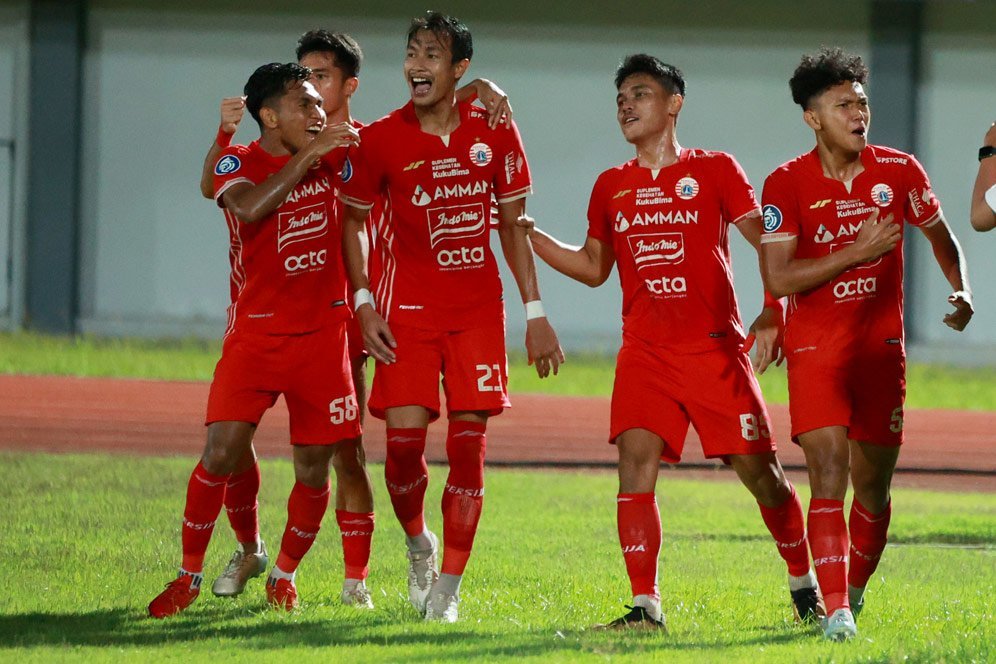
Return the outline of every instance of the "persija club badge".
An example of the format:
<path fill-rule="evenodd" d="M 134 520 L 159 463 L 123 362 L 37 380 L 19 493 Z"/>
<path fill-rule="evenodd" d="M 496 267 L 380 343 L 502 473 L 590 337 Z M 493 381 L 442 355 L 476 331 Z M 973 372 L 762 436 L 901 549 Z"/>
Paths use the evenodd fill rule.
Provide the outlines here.
<path fill-rule="evenodd" d="M 491 162 L 493 157 L 492 149 L 486 143 L 478 142 L 471 146 L 469 153 L 470 158 L 473 163 L 478 166 L 481 167 L 485 166 Z"/>
<path fill-rule="evenodd" d="M 886 207 L 893 201 L 894 197 L 893 190 L 886 184 L 880 183 L 873 186 L 871 190 L 872 202 L 880 207 Z"/>
<path fill-rule="evenodd" d="M 675 188 L 675 192 L 678 197 L 684 200 L 689 200 L 695 197 L 699 191 L 699 184 L 693 177 L 684 177 L 677 182 Z"/>

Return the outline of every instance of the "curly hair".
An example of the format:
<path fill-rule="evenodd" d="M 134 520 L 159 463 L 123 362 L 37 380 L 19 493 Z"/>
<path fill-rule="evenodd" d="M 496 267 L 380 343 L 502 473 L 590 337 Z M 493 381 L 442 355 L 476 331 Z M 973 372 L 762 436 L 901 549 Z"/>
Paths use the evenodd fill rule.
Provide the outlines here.
<path fill-rule="evenodd" d="M 813 99 L 832 87 L 844 82 L 854 82 L 864 85 L 870 72 L 860 56 L 847 53 L 838 47 L 831 48 L 823 47 L 818 53 L 804 55 L 789 82 L 793 100 L 805 110 L 810 108 Z"/>

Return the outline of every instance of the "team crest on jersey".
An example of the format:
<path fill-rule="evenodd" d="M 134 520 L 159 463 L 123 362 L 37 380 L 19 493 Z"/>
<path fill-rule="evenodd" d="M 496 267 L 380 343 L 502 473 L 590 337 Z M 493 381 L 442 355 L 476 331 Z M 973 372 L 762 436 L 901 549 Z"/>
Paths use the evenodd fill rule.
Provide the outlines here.
<path fill-rule="evenodd" d="M 689 200 L 695 197 L 699 191 L 699 183 L 693 178 L 689 176 L 680 179 L 676 184 L 675 188 L 675 192 L 678 197 L 684 200 Z"/>
<path fill-rule="evenodd" d="M 428 205 L 432 199 L 430 195 L 419 185 L 417 185 L 411 199 L 412 204 L 421 207 Z"/>
<path fill-rule="evenodd" d="M 893 201 L 894 197 L 893 190 L 886 184 L 880 183 L 873 186 L 871 190 L 872 202 L 880 207 L 886 207 Z"/>
<path fill-rule="evenodd" d="M 493 155 L 492 149 L 486 143 L 478 142 L 471 146 L 469 153 L 470 158 L 473 163 L 480 167 L 486 166 L 492 161 Z"/>
<path fill-rule="evenodd" d="M 627 238 L 634 258 L 635 267 L 639 270 L 655 266 L 666 265 L 675 265 L 683 262 L 685 255 L 683 237 L 682 233 L 658 233 L 652 234 L 631 235 Z"/>
<path fill-rule="evenodd" d="M 343 166 L 340 173 L 340 178 L 343 183 L 346 183 L 350 181 L 353 175 L 353 168 L 350 161 L 348 157 L 347 157 L 344 162 Z"/>
<path fill-rule="evenodd" d="M 222 176 L 231 174 L 237 172 L 241 167 L 241 162 L 235 155 L 226 155 L 217 162 L 214 171 L 215 175 Z"/>
<path fill-rule="evenodd" d="M 780 209 L 774 205 L 768 204 L 763 207 L 762 215 L 763 217 L 763 227 L 765 232 L 775 232 L 781 227 L 783 219 Z"/>

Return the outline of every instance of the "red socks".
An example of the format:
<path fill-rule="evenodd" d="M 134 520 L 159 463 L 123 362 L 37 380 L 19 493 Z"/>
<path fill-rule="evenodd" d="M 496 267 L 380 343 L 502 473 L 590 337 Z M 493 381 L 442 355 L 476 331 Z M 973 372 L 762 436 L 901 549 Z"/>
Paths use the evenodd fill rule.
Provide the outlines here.
<path fill-rule="evenodd" d="M 831 615 L 836 609 L 849 608 L 847 589 L 848 533 L 843 513 L 843 501 L 837 500 L 812 498 L 810 502 L 808 517 L 808 536 L 818 582 L 825 602 L 827 615 Z"/>
<path fill-rule="evenodd" d="M 368 564 L 370 556 L 372 536 L 374 528 L 374 513 L 357 513 L 344 510 L 336 510 L 336 519 L 341 532 L 345 567 L 345 579 L 366 580 L 369 571 Z"/>
<path fill-rule="evenodd" d="M 657 582 L 658 562 L 662 539 L 661 523 L 654 493 L 620 493 L 617 497 L 617 520 L 619 539 L 632 589 L 633 596 L 648 595 L 654 598 L 660 598 Z"/>
<path fill-rule="evenodd" d="M 406 534 L 411 537 L 421 534 L 425 529 L 423 510 L 424 498 L 428 483 L 428 471 L 424 453 L 427 429 L 411 428 L 387 428 L 385 480 L 395 513 Z"/>
<path fill-rule="evenodd" d="M 444 529 L 444 549 L 441 574 L 462 575 L 471 552 L 483 506 L 484 484 L 484 463 L 486 443 L 485 424 L 472 422 L 450 420 L 446 446 L 450 469 L 442 499 L 442 509 Z"/>
<path fill-rule="evenodd" d="M 212 475 L 205 470 L 200 461 L 193 471 L 188 482 L 186 502 L 182 525 L 182 569 L 193 574 L 200 574 L 203 569 L 203 562 L 216 520 L 221 510 L 226 491 L 227 475 Z"/>
<path fill-rule="evenodd" d="M 242 543 L 251 543 L 256 541 L 259 535 L 258 516 L 258 503 L 257 499 L 260 485 L 260 472 L 258 464 L 254 462 L 253 466 L 241 473 L 232 475 L 228 479 L 224 502 L 229 521 L 238 541 Z"/>
<path fill-rule="evenodd" d="M 849 530 L 851 542 L 848 581 L 849 585 L 858 588 L 864 588 L 877 566 L 887 541 L 887 533 L 891 516 L 891 501 L 880 514 L 873 515 L 855 500 L 853 500 L 849 518 Z"/>
<path fill-rule="evenodd" d="M 806 575 L 810 571 L 809 554 L 806 538 L 805 522 L 801 504 L 794 487 L 790 484 L 791 496 L 781 505 L 772 509 L 759 504 L 760 511 L 765 524 L 777 544 L 778 551 L 787 564 L 789 574 L 798 577 Z"/>
<path fill-rule="evenodd" d="M 280 570 L 289 574 L 295 572 L 301 560 L 311 547 L 320 529 L 321 522 L 330 501 L 330 486 L 328 482 L 322 487 L 314 489 L 296 481 L 288 501 L 288 519 L 276 564 Z"/>

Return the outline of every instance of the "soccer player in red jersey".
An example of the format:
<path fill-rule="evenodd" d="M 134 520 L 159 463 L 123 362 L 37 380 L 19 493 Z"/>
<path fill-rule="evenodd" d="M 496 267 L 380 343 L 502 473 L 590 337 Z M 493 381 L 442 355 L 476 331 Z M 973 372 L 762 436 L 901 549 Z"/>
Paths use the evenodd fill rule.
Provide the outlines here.
<path fill-rule="evenodd" d="M 760 210 L 744 172 L 730 154 L 679 146 L 675 126 L 684 101 L 685 83 L 681 71 L 649 55 L 628 56 L 616 72 L 617 118 L 625 140 L 636 148 L 636 158 L 601 173 L 594 186 L 589 203 L 587 239 L 582 247 L 566 245 L 538 229 L 527 216 L 518 222 L 528 230 L 536 253 L 554 269 L 593 288 L 605 282 L 616 264 L 623 293 L 623 342 L 618 356 L 611 408 L 610 438 L 619 452 L 618 534 L 634 598 L 629 612 L 607 626 L 665 627 L 657 580 L 662 531 L 655 495 L 660 460 L 678 463 L 690 422 L 698 432 L 706 456 L 728 462 L 757 501 L 764 520 L 788 566 L 790 591 L 799 619 L 812 621 L 820 610 L 815 577 L 810 569 L 801 503 L 777 460 L 767 412 L 747 354 L 750 344 L 745 337 L 733 286 L 728 240 L 732 225 L 757 249 L 761 233 Z M 780 354 L 781 309 L 776 301 L 769 301 L 750 331 L 758 346 L 756 369 L 762 373 Z"/>
<path fill-rule="evenodd" d="M 954 293 L 948 298 L 955 310 L 944 317 L 945 324 L 960 332 L 970 321 L 973 311 L 964 257 L 948 226 L 924 170 L 912 155 L 867 143 L 871 112 L 863 86 L 868 72 L 861 59 L 835 48 L 803 57 L 790 82 L 793 100 L 802 107 L 804 122 L 815 131 L 816 148 L 780 166 L 767 178 L 763 193 L 762 271 L 768 290 L 776 296 L 789 296 L 785 341 L 793 438 L 802 446 L 806 457 L 812 492 L 808 516 L 809 541 L 828 616 L 823 628 L 826 639 L 843 640 L 856 635 L 854 617 L 863 605 L 864 591 L 884 549 L 891 512 L 890 483 L 903 439 L 903 407 L 905 392 L 905 359 L 903 317 L 903 220 L 922 231 Z M 854 492 L 848 527 L 843 512 L 849 473 Z"/>
<path fill-rule="evenodd" d="M 372 602 L 362 583 L 367 576 L 371 542 L 373 501 L 371 482 L 365 469 L 364 450 L 358 438 L 356 443 L 342 444 L 333 461 L 336 478 L 335 511 L 341 533 L 345 561 L 342 599 L 346 604 L 368 607 Z M 329 124 L 348 123 L 359 130 L 363 125 L 351 116 L 350 101 L 358 89 L 362 52 L 357 42 L 348 34 L 313 29 L 299 37 L 296 52 L 298 63 L 312 70 L 309 80 L 323 99 L 323 107 Z M 239 543 L 227 567 L 211 587 L 215 595 L 232 596 L 240 594 L 249 578 L 265 568 L 267 560 L 265 545 L 260 541 L 256 516 L 259 470 L 254 449 L 250 449 L 229 480 L 225 506 Z M 214 196 L 214 169 L 223 149 L 227 147 L 243 116 L 246 101 L 242 96 L 223 99 L 221 103 L 221 126 L 205 160 L 201 182 L 202 193 L 207 199 Z M 511 115 L 512 109 L 504 92 L 488 80 L 478 79 L 457 90 L 458 97 L 469 101 L 478 96 L 489 112 L 489 121 L 493 126 Z M 358 322 L 352 317 L 346 327 L 352 375 L 362 422 L 366 399 L 366 355 Z M 370 216 L 367 239 L 375 247 L 378 235 L 376 228 L 383 218 L 379 200 Z M 338 150 L 325 155 L 329 165 L 338 175 L 344 165 L 345 150 Z M 371 275 L 379 273 L 379 252 L 373 251 L 369 255 Z M 342 207 L 336 200 L 334 219 L 339 228 Z M 344 284 L 344 299 L 348 294 L 348 284 Z"/>
<path fill-rule="evenodd" d="M 321 159 L 335 148 L 356 145 L 358 132 L 346 123 L 327 126 L 321 98 L 308 80 L 311 71 L 296 64 L 272 64 L 257 68 L 245 86 L 247 108 L 261 128 L 261 138 L 250 145 L 225 148 L 214 169 L 216 197 L 228 221 L 233 296 L 222 353 L 212 383 L 206 415 L 207 440 L 203 456 L 189 479 L 182 529 L 183 558 L 179 575 L 148 607 L 149 614 L 160 619 L 186 609 L 199 595 L 204 557 L 214 525 L 230 487 L 233 473 L 251 452 L 252 436 L 262 415 L 282 392 L 288 405 L 296 482 L 288 502 L 288 519 L 277 560 L 266 583 L 269 602 L 291 610 L 297 603 L 294 576 L 297 566 L 314 541 L 330 499 L 329 472 L 333 457 L 343 452 L 354 453 L 360 433 L 359 414 L 348 365 L 345 331 L 349 310 L 342 296 L 344 277 L 340 239 L 333 220 L 335 174 Z M 366 530 L 372 531 L 372 513 Z"/>
<path fill-rule="evenodd" d="M 397 516 L 407 536 L 410 601 L 426 618 L 454 622 L 458 617 L 459 587 L 472 547 L 483 504 L 486 422 L 508 406 L 502 291 L 496 260 L 489 245 L 492 196 L 498 201 L 498 237 L 527 309 L 526 348 L 541 377 L 556 371 L 563 358 L 557 337 L 542 311 L 532 254 L 525 236 L 515 231 L 515 221 L 532 186 L 523 146 L 514 122 L 495 126 L 484 110 L 456 100 L 456 83 L 469 67 L 473 49 L 470 31 L 456 19 L 432 12 L 411 24 L 404 70 L 412 101 L 362 130 L 360 147 L 350 150 L 351 178 L 345 179 L 340 198 L 346 204 L 344 240 L 348 273 L 354 289 L 354 310 L 362 325 L 366 348 L 378 360 L 369 405 L 371 414 L 387 421 L 386 483 Z M 437 537 L 426 528 L 423 506 L 428 479 L 424 451 L 427 426 L 440 414 L 439 380 L 442 373 L 449 421 L 446 445 L 450 470 L 443 494 L 443 557 L 440 575 L 436 570 Z M 380 240 L 383 262 L 380 278 L 372 284 L 367 273 L 364 225 L 372 204 L 386 200 Z"/>

